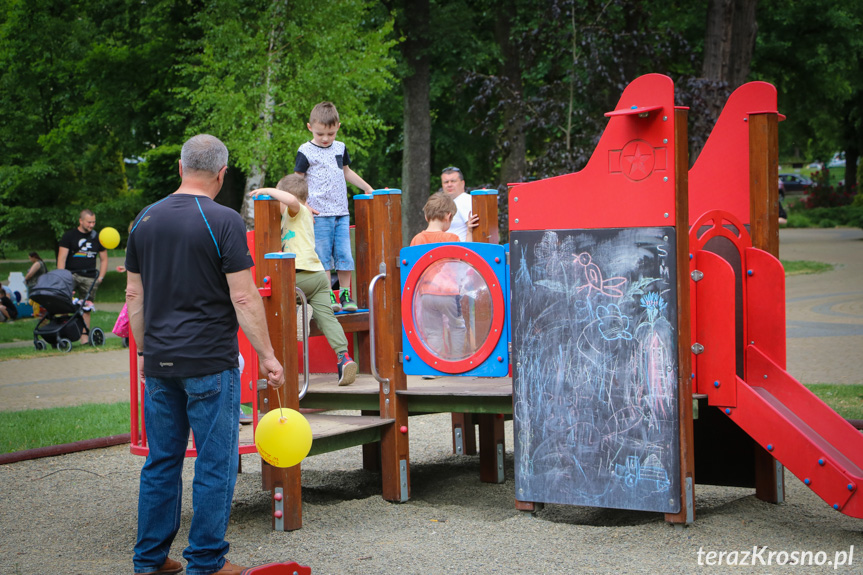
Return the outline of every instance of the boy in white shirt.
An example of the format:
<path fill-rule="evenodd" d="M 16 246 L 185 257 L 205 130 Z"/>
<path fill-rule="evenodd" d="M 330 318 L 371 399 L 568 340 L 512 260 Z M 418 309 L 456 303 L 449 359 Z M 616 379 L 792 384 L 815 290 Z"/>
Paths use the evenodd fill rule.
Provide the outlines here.
<path fill-rule="evenodd" d="M 295 164 L 295 173 L 305 177 L 308 187 L 308 207 L 314 215 L 315 250 L 326 271 L 336 268 L 340 287 L 338 300 L 331 294 L 332 311 L 356 311 L 358 305 L 350 298 L 351 276 L 354 265 L 351 253 L 346 181 L 369 193 L 374 189 L 350 168 L 351 161 L 345 144 L 335 139 L 340 126 L 338 111 L 331 102 L 321 102 L 315 106 L 311 112 L 307 127 L 313 136 L 312 140 L 301 145 L 297 153 Z"/>

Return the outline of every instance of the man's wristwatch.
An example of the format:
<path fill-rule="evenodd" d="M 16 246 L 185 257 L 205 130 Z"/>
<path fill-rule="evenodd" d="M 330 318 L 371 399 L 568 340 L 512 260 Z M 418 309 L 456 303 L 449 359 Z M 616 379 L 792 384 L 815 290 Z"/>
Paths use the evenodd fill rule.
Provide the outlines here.
<path fill-rule="evenodd" d="M 144 356 L 144 352 L 142 351 L 137 351 L 137 355 L 140 357 L 143 357 Z"/>

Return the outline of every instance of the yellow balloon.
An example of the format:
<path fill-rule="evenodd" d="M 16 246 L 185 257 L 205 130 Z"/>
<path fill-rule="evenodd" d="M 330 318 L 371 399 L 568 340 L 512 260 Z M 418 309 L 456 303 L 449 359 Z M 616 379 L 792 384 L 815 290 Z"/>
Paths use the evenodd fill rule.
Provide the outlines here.
<path fill-rule="evenodd" d="M 294 466 L 301 462 L 309 453 L 312 443 L 312 435 L 311 426 L 304 416 L 297 411 L 287 408 L 277 408 L 267 413 L 258 423 L 255 433 L 255 443 L 258 451 L 263 460 L 276 467 L 285 468 Z"/>
<path fill-rule="evenodd" d="M 99 240 L 102 246 L 108 249 L 114 249 L 120 244 L 120 236 L 117 230 L 112 227 L 104 227 L 99 234 Z"/>

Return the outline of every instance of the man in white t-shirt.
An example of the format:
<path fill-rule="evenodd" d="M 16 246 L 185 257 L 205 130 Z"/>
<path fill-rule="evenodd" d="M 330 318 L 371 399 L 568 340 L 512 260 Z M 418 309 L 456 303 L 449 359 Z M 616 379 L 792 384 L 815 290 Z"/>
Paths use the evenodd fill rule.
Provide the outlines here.
<path fill-rule="evenodd" d="M 472 232 L 479 224 L 479 216 L 472 214 L 472 200 L 470 194 L 465 193 L 465 183 L 463 174 L 459 168 L 450 166 L 444 169 L 441 176 L 442 188 L 455 202 L 458 210 L 451 222 L 449 232 L 458 235 L 461 241 L 472 241 Z"/>

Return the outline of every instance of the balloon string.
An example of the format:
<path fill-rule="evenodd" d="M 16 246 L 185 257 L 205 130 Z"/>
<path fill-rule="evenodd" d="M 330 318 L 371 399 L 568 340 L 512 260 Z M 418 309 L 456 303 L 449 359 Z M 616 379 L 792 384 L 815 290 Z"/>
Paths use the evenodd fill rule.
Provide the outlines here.
<path fill-rule="evenodd" d="M 280 420 L 284 421 L 286 419 L 283 414 L 281 402 L 281 394 L 277 392 L 277 397 L 279 405 L 280 416 Z"/>

